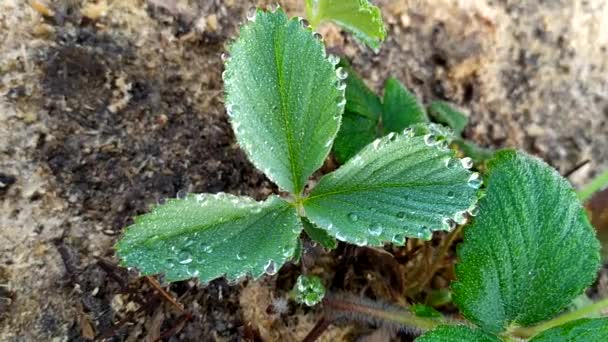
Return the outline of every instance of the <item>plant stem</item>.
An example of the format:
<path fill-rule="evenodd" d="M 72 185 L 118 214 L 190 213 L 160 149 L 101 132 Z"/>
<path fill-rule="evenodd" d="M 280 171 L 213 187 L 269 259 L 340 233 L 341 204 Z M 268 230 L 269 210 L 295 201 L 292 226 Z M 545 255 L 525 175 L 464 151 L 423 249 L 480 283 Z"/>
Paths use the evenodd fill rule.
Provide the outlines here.
<path fill-rule="evenodd" d="M 588 184 L 581 189 L 578 193 L 578 197 L 581 202 L 583 202 L 590 198 L 594 193 L 603 189 L 604 188 L 608 187 L 608 170 L 607 170 L 598 176 Z"/>
<path fill-rule="evenodd" d="M 454 322 L 441 318 L 435 318 L 419 317 L 404 309 L 393 307 L 387 308 L 377 303 L 368 303 L 364 300 L 356 299 L 358 300 L 339 299 L 332 296 L 326 296 L 323 302 L 325 307 L 330 310 L 338 317 L 343 316 L 352 320 L 364 321 L 368 322 L 374 320 L 384 321 L 396 324 L 400 326 L 406 326 L 415 328 L 422 331 L 427 331 L 442 325 L 450 324 L 454 324 Z"/>
<path fill-rule="evenodd" d="M 593 304 L 571 312 L 559 316 L 553 319 L 532 327 L 517 327 L 510 331 L 511 335 L 524 338 L 529 338 L 551 328 L 579 319 L 584 318 L 608 308 L 608 297 Z"/>

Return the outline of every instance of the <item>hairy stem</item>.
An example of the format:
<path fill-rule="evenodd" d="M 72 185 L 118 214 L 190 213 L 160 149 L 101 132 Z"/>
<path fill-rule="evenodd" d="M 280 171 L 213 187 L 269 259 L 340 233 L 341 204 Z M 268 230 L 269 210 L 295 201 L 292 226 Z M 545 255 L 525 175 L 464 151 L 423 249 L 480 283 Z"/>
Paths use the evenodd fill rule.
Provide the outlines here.
<path fill-rule="evenodd" d="M 356 299 L 351 300 L 332 296 L 327 296 L 323 302 L 326 309 L 329 309 L 336 318 L 344 318 L 352 320 L 368 322 L 373 321 L 380 321 L 416 329 L 422 331 L 428 331 L 441 325 L 454 324 L 454 322 L 441 318 L 436 318 L 418 317 L 407 310 L 402 308 L 398 308 L 394 306 L 384 307 L 380 304 L 366 300 Z"/>
<path fill-rule="evenodd" d="M 595 178 L 592 182 L 583 187 L 578 193 L 578 197 L 581 202 L 588 200 L 592 195 L 598 191 L 602 190 L 604 188 L 608 187 L 608 170 L 607 170 Z"/>
<path fill-rule="evenodd" d="M 575 320 L 587 317 L 594 314 L 599 313 L 603 310 L 608 308 L 608 297 L 593 304 L 568 313 L 564 314 L 535 326 L 529 327 L 516 327 L 510 331 L 510 335 L 525 338 L 529 338 L 549 329 Z"/>

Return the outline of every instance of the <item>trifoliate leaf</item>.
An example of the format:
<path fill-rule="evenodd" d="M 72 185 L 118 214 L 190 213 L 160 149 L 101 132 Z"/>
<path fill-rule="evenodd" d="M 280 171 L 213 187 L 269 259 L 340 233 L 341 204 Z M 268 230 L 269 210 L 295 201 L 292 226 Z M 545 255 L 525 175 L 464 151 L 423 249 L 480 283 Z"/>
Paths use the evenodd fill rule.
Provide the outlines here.
<path fill-rule="evenodd" d="M 174 199 L 156 208 L 152 212 L 136 218 L 134 224 L 126 229 L 124 237 L 116 246 L 117 253 L 124 265 L 137 268 L 144 275 L 164 273 L 166 281 L 174 281 L 197 277 L 202 281 L 206 282 L 225 275 L 231 281 L 248 275 L 258 278 L 265 273 L 274 274 L 282 264 L 294 256 L 298 238 L 302 228 L 295 208 L 280 198 L 273 196 L 264 202 L 257 202 L 252 199 L 225 194 L 190 195 L 184 199 Z"/>
<path fill-rule="evenodd" d="M 391 132 L 400 132 L 404 129 L 416 123 L 426 123 L 428 120 L 424 107 L 419 102 L 415 95 L 410 92 L 401 82 L 394 78 L 389 78 L 385 84 L 383 108 L 382 116 L 384 131 L 387 134 Z"/>
<path fill-rule="evenodd" d="M 461 136 L 468 123 L 468 117 L 463 113 L 458 110 L 453 106 L 446 102 L 442 101 L 434 101 L 429 105 L 428 110 L 429 114 L 434 121 L 438 123 L 444 124 L 451 128 L 457 136 Z"/>
<path fill-rule="evenodd" d="M 307 235 L 314 241 L 315 241 L 325 248 L 332 249 L 336 248 L 337 242 L 334 237 L 328 234 L 327 231 L 316 226 L 308 220 L 306 218 L 302 218 L 303 227 Z"/>
<path fill-rule="evenodd" d="M 377 135 L 377 128 L 378 124 L 377 120 L 372 120 L 366 117 L 348 111 L 343 114 L 340 130 L 335 140 L 333 150 L 337 161 L 342 164 L 355 155 L 362 149 L 369 144 L 374 141 Z"/>
<path fill-rule="evenodd" d="M 434 329 L 418 338 L 414 341 L 419 342 L 495 342 L 500 342 L 501 340 L 494 336 L 487 334 L 482 331 L 473 329 L 466 326 L 441 326 L 441 327 Z"/>
<path fill-rule="evenodd" d="M 465 168 L 460 160 L 454 158 L 453 151 L 449 150 L 445 141 L 437 139 L 434 135 L 415 136 L 409 131 L 402 133 L 393 133 L 372 143 L 336 171 L 323 177 L 304 202 L 305 214 L 312 222 L 325 229 L 339 240 L 357 244 L 379 246 L 385 242 L 404 243 L 405 236 L 429 239 L 435 230 L 448 230 L 454 226 L 453 220 L 459 223 L 466 222 L 466 210 L 472 210 L 477 200 L 476 194 L 482 182 L 478 174 L 474 174 Z"/>
<path fill-rule="evenodd" d="M 500 333 L 511 325 L 527 326 L 550 318 L 566 306 L 594 280 L 599 263 L 599 244 L 584 212 L 570 184 L 548 165 L 536 158 L 510 150 L 497 152 L 495 158 L 489 162 L 489 178 L 486 196 L 480 200 L 479 215 L 465 231 L 464 238 L 458 253 L 460 261 L 456 267 L 457 282 L 453 285 L 454 301 L 467 318 L 489 332 Z"/>
<path fill-rule="evenodd" d="M 306 0 L 306 7 L 307 15 L 313 27 L 317 27 L 322 21 L 331 21 L 349 31 L 355 35 L 355 37 L 373 49 L 378 50 L 381 42 L 385 39 L 386 31 L 382 18 L 381 12 L 379 8 L 373 5 L 367 0 Z"/>
<path fill-rule="evenodd" d="M 258 11 L 254 20 L 241 29 L 239 38 L 230 48 L 231 57 L 227 61 L 224 75 L 227 108 L 237 140 L 254 164 L 283 189 L 295 194 L 300 193 L 309 176 L 322 165 L 331 147 L 338 130 L 345 103 L 341 80 L 347 76 L 343 69 L 335 70 L 335 65 L 327 59 L 322 41 L 314 37 L 311 30 L 303 27 L 297 19 L 289 19 L 281 9 L 273 13 Z"/>
<path fill-rule="evenodd" d="M 598 319 L 582 319 L 570 322 L 565 324 L 545 331 L 531 339 L 530 342 L 593 342 L 608 341 L 608 318 L 602 318 Z"/>

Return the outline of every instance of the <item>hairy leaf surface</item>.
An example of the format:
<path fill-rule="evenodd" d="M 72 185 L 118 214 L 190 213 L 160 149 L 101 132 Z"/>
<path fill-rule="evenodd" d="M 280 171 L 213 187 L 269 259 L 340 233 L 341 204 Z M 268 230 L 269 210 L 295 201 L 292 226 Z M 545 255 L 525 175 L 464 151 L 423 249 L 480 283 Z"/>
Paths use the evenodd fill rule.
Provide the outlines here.
<path fill-rule="evenodd" d="M 225 194 L 201 194 L 188 196 L 184 199 L 172 199 L 147 214 L 137 217 L 134 224 L 126 229 L 124 237 L 116 246 L 116 250 L 124 265 L 137 268 L 144 275 L 164 273 L 166 281 L 175 281 L 196 277 L 206 282 L 225 275 L 229 280 L 237 279 L 249 274 L 256 278 L 266 273 L 273 274 L 285 262 L 294 256 L 302 227 L 295 208 L 278 197 L 272 196 L 264 202 L 257 202 L 252 199 Z"/>
<path fill-rule="evenodd" d="M 397 134 L 393 133 L 372 143 L 336 171 L 323 177 L 304 203 L 306 214 L 310 220 L 340 240 L 362 245 L 366 244 L 378 246 L 385 242 L 404 243 L 405 237 L 430 238 L 433 231 L 451 228 L 450 219 L 465 222 L 465 211 L 472 209 L 477 200 L 476 194 L 481 182 L 477 175 L 464 168 L 462 164 L 447 147 L 447 143 L 431 134 L 415 137 L 411 131 Z"/>
<path fill-rule="evenodd" d="M 599 262 L 599 245 L 591 226 L 569 183 L 548 165 L 536 158 L 510 150 L 505 150 L 497 153 L 495 158 L 489 162 L 490 174 L 486 196 L 480 201 L 479 215 L 471 226 L 465 230 L 464 240 L 459 249 L 460 262 L 456 266 L 457 281 L 453 286 L 455 302 L 466 317 L 487 331 L 500 333 L 512 324 L 527 326 L 552 317 L 565 307 L 591 283 L 595 277 Z"/>
<path fill-rule="evenodd" d="M 383 110 L 382 118 L 385 133 L 394 132 L 399 132 L 413 124 L 429 122 L 424 108 L 419 102 L 415 95 L 410 92 L 401 82 L 394 78 L 389 78 L 385 84 Z"/>
<path fill-rule="evenodd" d="M 431 330 L 415 340 L 417 342 L 462 342 L 466 341 L 471 342 L 500 342 L 501 340 L 496 337 L 479 330 L 475 330 L 466 326 L 441 326 L 441 327 Z"/>
<path fill-rule="evenodd" d="M 531 339 L 530 342 L 575 342 L 608 341 L 608 318 L 603 318 L 599 319 L 582 319 L 570 322 L 565 324 L 545 331 Z"/>
<path fill-rule="evenodd" d="M 386 31 L 382 18 L 381 12 L 379 8 L 373 5 L 367 0 L 306 0 L 307 15 L 310 20 L 312 25 L 316 26 L 323 21 L 331 21 L 335 23 L 354 34 L 356 38 L 375 50 L 379 49 L 381 42 L 385 39 Z"/>
<path fill-rule="evenodd" d="M 231 46 L 224 76 L 227 108 L 237 140 L 254 164 L 283 189 L 295 194 L 300 193 L 309 176 L 320 167 L 330 150 L 340 124 L 340 119 L 345 106 L 344 89 L 339 89 L 339 79 L 347 76 L 342 72 L 336 73 L 335 66 L 326 58 L 323 43 L 314 37 L 311 30 L 303 27 L 297 19 L 289 19 L 281 9 L 273 13 L 258 11 L 255 20 L 242 27 L 238 40 Z"/>

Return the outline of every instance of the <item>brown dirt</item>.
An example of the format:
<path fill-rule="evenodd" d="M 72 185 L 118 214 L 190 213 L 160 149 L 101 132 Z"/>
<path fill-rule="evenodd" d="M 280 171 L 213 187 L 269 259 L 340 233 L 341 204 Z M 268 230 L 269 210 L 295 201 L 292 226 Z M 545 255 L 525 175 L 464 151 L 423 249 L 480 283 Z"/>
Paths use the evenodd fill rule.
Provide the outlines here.
<path fill-rule="evenodd" d="M 153 204 L 180 192 L 228 192 L 263 199 L 277 188 L 255 169 L 236 145 L 223 108 L 220 56 L 253 1 L 186 0 L 60 1 L 46 3 L 53 15 L 45 16 L 20 0 L 5 0 L 0 3 L 0 159 L 0 340 L 85 340 L 93 336 L 117 340 L 236 340 L 241 339 L 300 340 L 319 317 L 319 312 L 288 303 L 288 311 L 276 313 L 275 307 L 281 307 L 299 269 L 291 264 L 276 277 L 230 286 L 220 279 L 205 287 L 191 280 L 167 287 L 185 308 L 180 312 L 154 290 L 151 282 L 117 267 L 111 248 L 123 227 Z M 518 1 L 378 1 L 389 27 L 389 37 L 378 56 L 361 47 L 349 36 L 328 25 L 322 31 L 332 50 L 348 57 L 376 91 L 389 75 L 397 76 L 426 100 L 441 98 L 451 100 L 469 111 L 472 120 L 466 135 L 480 143 L 493 146 L 515 146 L 539 155 L 564 173 L 585 160 L 592 161 L 572 178 L 579 185 L 608 164 L 606 120 L 608 116 L 608 52 L 608 6 L 599 1 L 560 1 L 542 5 L 523 4 Z M 383 252 L 344 247 L 330 255 L 314 250 L 321 260 L 309 267 L 315 272 L 334 278 L 333 287 L 398 302 L 405 300 L 372 279 L 387 279 L 401 284 L 406 270 L 426 252 L 420 245 L 394 251 L 397 262 L 375 254 Z M 347 340 L 369 331 L 345 327 L 331 329 L 323 339 Z M 280 1 L 291 15 L 302 14 L 302 0 Z M 433 279 L 432 287 L 446 287 L 449 272 Z M 395 332 L 382 332 L 382 336 L 395 337 Z M 378 268 L 385 263 L 396 270 Z"/>

